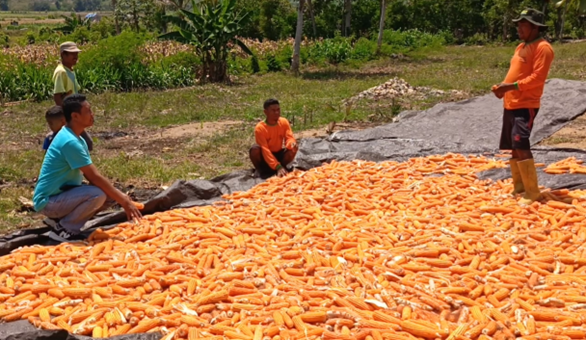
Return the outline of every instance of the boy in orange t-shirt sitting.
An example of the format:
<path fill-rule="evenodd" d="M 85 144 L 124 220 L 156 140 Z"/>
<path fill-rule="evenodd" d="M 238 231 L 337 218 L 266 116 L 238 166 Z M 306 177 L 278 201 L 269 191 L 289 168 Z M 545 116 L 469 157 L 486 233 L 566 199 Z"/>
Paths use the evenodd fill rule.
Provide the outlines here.
<path fill-rule="evenodd" d="M 267 178 L 275 175 L 282 177 L 288 173 L 287 165 L 293 161 L 298 150 L 298 146 L 293 134 L 288 120 L 280 116 L 280 107 L 279 102 L 275 99 L 267 99 L 263 106 L 266 120 L 258 123 L 254 129 L 256 144 L 251 147 L 249 151 L 250 158 L 258 174 L 262 178 Z"/>

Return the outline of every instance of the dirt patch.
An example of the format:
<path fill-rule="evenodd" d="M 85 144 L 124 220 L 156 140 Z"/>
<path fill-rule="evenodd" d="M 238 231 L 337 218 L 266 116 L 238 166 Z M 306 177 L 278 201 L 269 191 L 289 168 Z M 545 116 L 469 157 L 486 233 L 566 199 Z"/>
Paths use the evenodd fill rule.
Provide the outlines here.
<path fill-rule="evenodd" d="M 586 115 L 583 114 L 570 123 L 559 131 L 554 134 L 539 144 L 543 145 L 554 146 L 562 148 L 573 148 L 582 149 L 586 150 Z"/>
<path fill-rule="evenodd" d="M 208 138 L 219 132 L 224 131 L 232 127 L 242 124 L 242 121 L 222 121 L 218 122 L 192 123 L 165 129 L 159 133 L 159 136 L 153 136 L 154 139 L 161 138 L 167 139 L 170 138 L 192 138 L 203 139 Z"/>
<path fill-rule="evenodd" d="M 130 153 L 134 152 L 139 153 L 156 154 L 169 151 L 186 142 L 186 140 L 191 140 L 192 143 L 208 139 L 216 134 L 229 130 L 231 128 L 242 124 L 242 121 L 220 121 L 218 122 L 213 122 L 193 123 L 160 129 L 143 129 L 128 131 L 100 131 L 92 134 L 92 136 L 105 141 L 103 145 L 104 149 L 113 150 L 123 150 Z"/>
<path fill-rule="evenodd" d="M 5 24 L 7 26 L 13 21 L 18 21 L 19 25 L 24 25 L 45 24 L 59 24 L 64 23 L 64 19 L 54 18 L 56 19 L 44 19 L 26 18 L 10 19 L 6 18 L 8 19 L 0 20 L 0 25 L 1 23 L 4 28 Z"/>

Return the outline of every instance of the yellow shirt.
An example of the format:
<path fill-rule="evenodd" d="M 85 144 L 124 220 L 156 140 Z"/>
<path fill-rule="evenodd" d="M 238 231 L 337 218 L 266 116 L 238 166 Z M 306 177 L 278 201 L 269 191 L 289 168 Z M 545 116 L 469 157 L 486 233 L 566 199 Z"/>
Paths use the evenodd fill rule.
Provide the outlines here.
<path fill-rule="evenodd" d="M 59 94 L 64 93 L 68 95 L 73 94 L 79 93 L 80 86 L 77 81 L 75 73 L 71 70 L 60 63 L 55 70 L 52 78 L 54 85 L 54 89 L 53 94 Z"/>

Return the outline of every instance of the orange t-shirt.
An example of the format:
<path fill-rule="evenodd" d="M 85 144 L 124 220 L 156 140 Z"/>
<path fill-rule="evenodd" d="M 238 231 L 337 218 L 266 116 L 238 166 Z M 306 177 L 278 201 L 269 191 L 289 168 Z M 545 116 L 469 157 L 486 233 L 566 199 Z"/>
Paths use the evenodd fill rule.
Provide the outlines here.
<path fill-rule="evenodd" d="M 288 149 L 292 149 L 292 144 L 296 142 L 289 123 L 287 119 L 280 117 L 276 125 L 269 125 L 264 121 L 257 124 L 254 131 L 255 135 L 256 143 L 261 147 L 263 156 L 264 159 L 271 168 L 276 170 L 279 164 L 280 164 L 273 154 L 282 150 L 284 145 Z"/>
<path fill-rule="evenodd" d="M 519 109 L 540 108 L 540 101 L 551 64 L 554 58 L 554 53 L 551 45 L 545 39 L 541 38 L 536 41 L 529 43 L 521 43 L 516 49 L 510 63 L 510 68 L 505 78 L 504 83 L 516 83 L 517 89 L 506 93 L 504 97 L 504 108 L 510 110 Z"/>

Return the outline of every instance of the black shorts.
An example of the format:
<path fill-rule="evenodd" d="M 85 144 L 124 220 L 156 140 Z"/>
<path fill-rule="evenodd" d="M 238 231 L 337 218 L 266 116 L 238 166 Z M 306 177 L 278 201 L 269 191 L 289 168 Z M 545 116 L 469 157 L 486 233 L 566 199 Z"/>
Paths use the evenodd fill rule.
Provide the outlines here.
<path fill-rule="evenodd" d="M 534 122 L 534 120 L 539 110 L 540 109 L 521 109 L 509 110 L 505 109 L 503 115 L 503 122 L 499 150 L 512 150 L 516 149 L 521 150 L 530 150 L 530 137 Z"/>
<path fill-rule="evenodd" d="M 258 169 L 263 173 L 261 174 L 272 175 L 276 174 L 277 171 L 271 168 L 268 164 L 263 157 L 262 162 L 261 169 Z M 282 167 L 286 167 L 287 164 L 283 164 L 284 157 L 286 150 L 287 149 L 283 149 L 277 152 L 272 152 L 273 155 L 276 159 L 281 165 Z M 251 151 L 254 148 L 260 148 L 261 147 L 255 144 L 251 147 Z M 261 152 L 261 156 L 262 158 L 262 154 Z"/>

